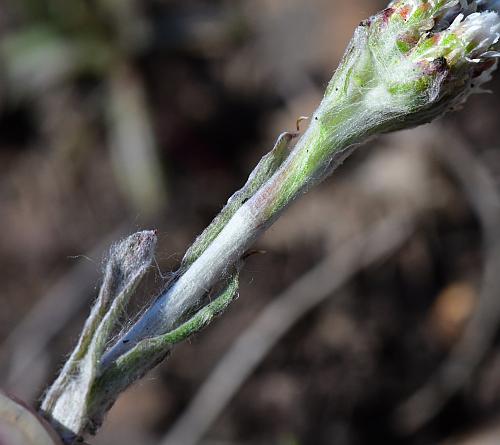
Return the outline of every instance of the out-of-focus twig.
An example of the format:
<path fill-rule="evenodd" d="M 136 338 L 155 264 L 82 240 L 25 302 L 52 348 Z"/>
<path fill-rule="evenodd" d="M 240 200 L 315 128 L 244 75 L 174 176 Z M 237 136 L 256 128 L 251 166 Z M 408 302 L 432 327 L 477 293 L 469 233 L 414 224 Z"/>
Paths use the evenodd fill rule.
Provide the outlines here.
<path fill-rule="evenodd" d="M 447 401 L 466 383 L 490 347 L 500 322 L 500 194 L 496 187 L 494 178 L 483 163 L 475 156 L 467 145 L 451 131 L 444 131 L 442 139 L 437 143 L 434 151 L 437 157 L 459 182 L 480 222 L 483 233 L 484 264 L 479 301 L 475 311 L 462 336 L 443 363 L 430 379 L 398 408 L 395 414 L 396 425 L 405 433 L 410 433 L 418 429 L 434 418 Z"/>
<path fill-rule="evenodd" d="M 140 77 L 128 63 L 124 62 L 113 68 L 110 72 L 108 83 L 109 89 L 108 108 L 109 130 L 111 156 L 115 173 L 118 183 L 134 209 L 147 217 L 158 213 L 167 205 L 167 195 L 163 176 L 158 157 L 155 137 L 150 118 L 143 84 Z"/>
<path fill-rule="evenodd" d="M 206 380 L 182 416 L 177 421 L 162 441 L 162 445 L 194 445 L 201 439 L 242 384 L 253 372 L 266 355 L 292 326 L 307 313 L 320 304 L 363 268 L 391 254 L 407 240 L 411 232 L 412 224 L 408 217 L 394 215 L 381 222 L 375 224 L 364 233 L 339 246 L 319 263 L 301 277 L 271 303 L 245 331 L 240 335 Z"/>
<path fill-rule="evenodd" d="M 499 443 L 500 431 L 500 420 L 497 416 L 493 421 L 479 427 L 459 437 L 450 438 L 444 441 L 441 445 L 496 445 Z"/>

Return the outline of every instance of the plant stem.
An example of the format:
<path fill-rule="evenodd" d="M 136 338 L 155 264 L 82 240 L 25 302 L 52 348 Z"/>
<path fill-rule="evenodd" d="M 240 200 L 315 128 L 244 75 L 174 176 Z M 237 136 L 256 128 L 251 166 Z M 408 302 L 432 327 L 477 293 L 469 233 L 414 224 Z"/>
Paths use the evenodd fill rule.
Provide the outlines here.
<path fill-rule="evenodd" d="M 218 282 L 227 275 L 227 271 L 234 265 L 254 242 L 277 218 L 287 206 L 310 187 L 321 180 L 349 155 L 352 150 L 345 150 L 351 143 L 350 138 L 339 137 L 335 140 L 324 137 L 323 125 L 320 118 L 313 121 L 292 152 L 275 174 L 245 203 L 240 207 L 214 240 L 201 255 L 156 301 L 135 324 L 103 357 L 102 366 L 104 370 L 119 357 L 136 345 L 141 340 L 168 332 L 178 326 L 189 311 L 198 305 L 206 293 Z M 339 126 L 347 123 L 350 129 L 352 125 L 351 119 L 339 120 Z M 346 136 L 351 133 L 343 129 L 333 133 Z"/>

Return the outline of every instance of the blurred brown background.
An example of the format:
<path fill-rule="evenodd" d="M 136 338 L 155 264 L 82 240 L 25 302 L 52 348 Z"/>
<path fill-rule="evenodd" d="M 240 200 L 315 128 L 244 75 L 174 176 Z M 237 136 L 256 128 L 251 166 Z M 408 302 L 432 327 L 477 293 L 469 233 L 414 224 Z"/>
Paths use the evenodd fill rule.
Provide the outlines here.
<path fill-rule="evenodd" d="M 500 444 L 500 362 L 498 330 L 500 323 L 500 214 L 500 133 L 499 128 L 500 76 L 489 85 L 494 94 L 472 97 L 463 110 L 425 127 L 373 140 L 354 154 L 327 182 L 296 203 L 257 245 L 268 253 L 248 259 L 239 298 L 225 315 L 195 339 L 178 347 L 172 357 L 120 398 L 93 444 L 159 444 L 170 429 L 196 431 L 192 410 L 208 413 L 219 403 L 221 412 L 198 440 L 203 444 L 448 444 Z M 0 11 L 0 386 L 34 404 L 74 344 L 96 290 L 103 257 L 112 241 L 141 228 L 158 228 L 160 239 L 157 262 L 129 315 L 144 306 L 175 268 L 189 244 L 244 181 L 254 165 L 282 131 L 294 129 L 296 118 L 313 112 L 356 24 L 385 5 L 385 1 L 273 0 L 163 0 L 3 0 Z M 284 312 L 272 322 L 283 327 L 283 333 L 247 379 L 236 371 L 235 395 L 227 404 L 219 397 L 227 382 L 222 378 L 208 406 L 186 409 L 207 377 L 242 332 L 276 301 L 298 313 Z M 283 292 L 310 270 L 317 271 L 317 301 L 292 306 Z M 334 261 L 329 273 L 316 269 L 326 258 Z M 248 353 L 234 348 L 233 363 Z"/>

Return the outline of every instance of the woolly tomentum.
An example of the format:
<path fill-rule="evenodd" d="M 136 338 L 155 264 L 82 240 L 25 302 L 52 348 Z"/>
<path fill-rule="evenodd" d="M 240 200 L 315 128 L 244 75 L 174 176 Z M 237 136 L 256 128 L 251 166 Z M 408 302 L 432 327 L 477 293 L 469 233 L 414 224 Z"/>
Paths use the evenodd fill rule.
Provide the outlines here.
<path fill-rule="evenodd" d="M 371 135 L 406 128 L 428 122 L 463 102 L 466 97 L 488 79 L 495 66 L 499 37 L 500 19 L 497 13 L 488 10 L 499 3 L 493 0 L 468 2 L 456 0 L 395 0 L 384 10 L 359 25 L 343 59 L 329 84 L 323 100 L 313 116 L 310 125 L 291 152 L 263 174 L 252 175 L 242 201 L 239 193 L 231 202 L 231 219 L 217 218 L 197 242 L 195 260 L 186 263 L 188 267 L 155 302 L 123 338 L 105 355 L 104 364 L 112 363 L 141 340 L 163 334 L 176 327 L 191 306 L 196 307 L 211 288 L 241 256 L 261 232 L 265 230 L 293 200 L 326 177 L 351 151 L 355 145 L 363 142 Z M 257 187 L 253 188 L 257 179 L 262 180 Z"/>
<path fill-rule="evenodd" d="M 318 111 L 317 118 L 326 124 L 333 123 L 340 110 L 346 106 L 358 106 L 358 111 L 366 115 L 365 121 L 356 120 L 367 133 L 387 131 L 427 122 L 464 101 L 469 93 L 479 90 L 481 85 L 490 79 L 491 72 L 496 68 L 497 47 L 499 39 L 500 21 L 498 12 L 486 10 L 498 4 L 492 1 L 470 2 L 455 0 L 398 0 L 390 3 L 388 8 L 360 24 L 337 72 L 330 83 L 324 102 Z"/>
<path fill-rule="evenodd" d="M 218 217 L 200 237 L 188 255 L 182 272 L 124 336 L 103 356 L 105 367 L 111 366 L 143 340 L 167 333 L 176 327 L 193 308 L 199 306 L 206 294 L 237 263 L 259 235 L 270 225 L 293 200 L 326 177 L 350 153 L 354 146 L 372 135 L 417 125 L 430 121 L 460 103 L 488 79 L 496 64 L 500 19 L 497 13 L 490 10 L 498 1 L 420 0 L 395 0 L 387 8 L 360 24 L 308 128 L 289 155 L 285 147 L 271 153 L 265 168 L 260 164 L 251 176 L 246 187 L 229 201 L 231 217 Z"/>

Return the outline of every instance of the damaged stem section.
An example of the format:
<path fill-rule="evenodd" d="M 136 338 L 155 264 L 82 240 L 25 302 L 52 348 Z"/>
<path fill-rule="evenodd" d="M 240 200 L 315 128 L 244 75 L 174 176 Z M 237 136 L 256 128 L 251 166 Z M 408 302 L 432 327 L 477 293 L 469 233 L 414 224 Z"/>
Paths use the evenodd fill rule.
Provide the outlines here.
<path fill-rule="evenodd" d="M 424 124 L 462 105 L 470 94 L 481 91 L 481 85 L 490 80 L 499 56 L 500 20 L 497 12 L 489 10 L 498 2 L 455 0 L 394 0 L 384 10 L 360 23 L 307 129 L 290 153 L 287 148 L 296 133 L 283 133 L 269 154 L 261 160 L 242 189 L 235 193 L 221 212 L 188 250 L 177 273 L 162 293 L 131 328 L 108 349 L 104 350 L 123 306 L 151 261 L 156 239 L 152 232 L 141 232 L 120 243 L 111 254 L 100 295 L 85 326 L 78 345 L 42 403 L 42 411 L 68 434 L 67 443 L 79 435 L 95 432 L 107 411 L 122 391 L 166 357 L 173 345 L 204 327 L 217 315 L 223 312 L 237 294 L 238 275 L 245 252 L 294 200 L 325 178 L 361 143 L 371 136 Z"/>

